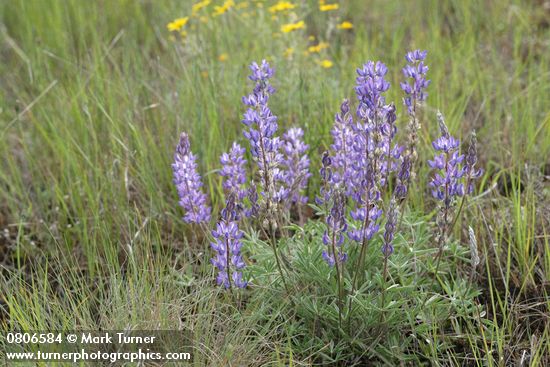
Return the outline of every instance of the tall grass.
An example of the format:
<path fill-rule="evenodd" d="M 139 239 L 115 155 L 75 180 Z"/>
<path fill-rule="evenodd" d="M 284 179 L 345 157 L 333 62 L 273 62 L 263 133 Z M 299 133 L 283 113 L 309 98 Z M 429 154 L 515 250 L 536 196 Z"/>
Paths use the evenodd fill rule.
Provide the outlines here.
<path fill-rule="evenodd" d="M 437 133 L 434 111 L 443 110 L 450 129 L 459 136 L 476 128 L 481 158 L 487 171 L 480 188 L 480 198 L 466 205 L 467 219 L 454 230 L 456 238 L 466 238 L 467 223 L 475 228 L 485 265 L 475 279 L 483 290 L 478 302 L 488 305 L 487 323 L 465 327 L 470 341 L 467 358 L 484 358 L 490 366 L 526 360 L 533 366 L 548 362 L 550 347 L 542 341 L 550 337 L 548 292 L 550 281 L 549 230 L 548 156 L 550 152 L 550 63 L 548 11 L 542 3 L 523 1 L 345 1 L 337 13 L 340 20 L 350 20 L 355 26 L 349 31 L 331 29 L 335 14 L 318 12 L 317 1 L 304 1 L 296 16 L 309 24 L 305 31 L 275 35 L 286 18 L 273 19 L 263 6 L 255 16 L 244 17 L 244 12 L 230 12 L 200 25 L 191 33 L 187 47 L 172 39 L 165 26 L 172 18 L 190 14 L 191 1 L 67 1 L 15 0 L 0 3 L 0 213 L 2 276 L 0 286 L 3 328 L 26 327 L 38 329 L 84 327 L 112 327 L 138 323 L 152 328 L 177 325 L 188 315 L 209 352 L 204 358 L 214 364 L 259 364 L 274 359 L 287 366 L 294 357 L 310 362 L 306 355 L 295 356 L 290 339 L 277 339 L 269 327 L 280 321 L 278 311 L 256 331 L 259 356 L 238 344 L 248 328 L 255 328 L 255 314 L 268 311 L 250 308 L 248 317 L 230 319 L 220 337 L 212 330 L 233 316 L 208 280 L 211 272 L 201 259 L 202 248 L 182 221 L 169 167 L 179 131 L 188 130 L 216 208 L 220 203 L 222 189 L 217 174 L 219 153 L 228 149 L 233 139 L 240 139 L 240 96 L 245 93 L 248 62 L 267 57 L 276 68 L 276 88 L 272 108 L 283 126 L 303 125 L 307 144 L 311 144 L 313 172 L 320 162 L 314 156 L 328 145 L 332 118 L 344 96 L 351 97 L 355 69 L 368 59 L 384 59 L 390 69 L 392 87 L 387 98 L 398 101 L 404 51 L 415 48 L 427 49 L 431 83 L 420 138 L 423 150 Z M 333 67 L 325 70 L 316 63 L 317 55 L 303 56 L 309 34 L 331 44 L 322 56 L 335 62 Z M 423 192 L 429 169 L 422 165 L 418 174 L 419 187 L 409 201 L 411 212 L 431 209 Z M 397 122 L 403 132 L 407 116 L 401 112 Z M 296 48 L 291 60 L 282 55 L 288 47 Z M 314 196 L 319 181 L 312 179 L 309 195 Z M 419 154 L 424 161 L 430 152 L 421 150 Z M 227 61 L 219 61 L 220 54 L 227 53 Z"/>

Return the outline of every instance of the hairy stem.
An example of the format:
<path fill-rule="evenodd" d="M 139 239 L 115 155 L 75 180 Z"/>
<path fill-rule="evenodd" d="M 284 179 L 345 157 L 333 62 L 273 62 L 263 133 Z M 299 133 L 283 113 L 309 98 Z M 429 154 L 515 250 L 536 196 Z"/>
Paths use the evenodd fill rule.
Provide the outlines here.
<path fill-rule="evenodd" d="M 335 262 L 336 274 L 338 290 L 338 299 L 339 321 L 339 326 L 341 329 L 342 319 L 343 296 L 342 290 L 340 266 L 339 265 L 339 257 L 337 251 L 335 242 L 336 238 L 335 239 L 336 234 L 333 229 L 332 234 L 331 242 L 333 254 Z"/>
<path fill-rule="evenodd" d="M 383 285 L 381 299 L 381 303 L 380 307 L 382 311 L 381 312 L 381 322 L 384 321 L 385 317 L 384 309 L 385 303 L 386 286 L 387 282 L 387 269 L 388 257 L 385 253 L 384 257 L 383 274 Z"/>

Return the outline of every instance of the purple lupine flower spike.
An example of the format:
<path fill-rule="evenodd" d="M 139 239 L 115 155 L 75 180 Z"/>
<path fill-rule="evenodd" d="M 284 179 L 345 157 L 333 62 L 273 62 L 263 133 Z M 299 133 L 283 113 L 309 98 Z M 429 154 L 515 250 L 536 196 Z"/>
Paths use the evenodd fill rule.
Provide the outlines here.
<path fill-rule="evenodd" d="M 274 71 L 265 60 L 259 65 L 253 62 L 250 67 L 251 71 L 249 79 L 256 82 L 253 92 L 241 100 L 249 109 L 244 113 L 242 123 L 248 127 L 244 132 L 244 136 L 250 141 L 252 157 L 257 163 L 262 186 L 262 195 L 265 199 L 266 209 L 273 210 L 274 205 L 288 197 L 288 189 L 283 186 L 284 174 L 280 167 L 283 161 L 283 156 L 280 151 L 283 142 L 275 134 L 278 128 L 277 117 L 273 115 L 268 106 L 269 97 L 275 91 L 268 81 L 273 76 Z"/>
<path fill-rule="evenodd" d="M 307 197 L 300 193 L 307 187 L 307 183 L 310 176 L 309 169 L 310 161 L 307 155 L 308 145 L 303 142 L 304 131 L 300 128 L 290 128 L 283 136 L 284 146 L 283 144 L 284 160 L 284 165 L 286 169 L 284 175 L 285 186 L 289 189 L 288 200 L 289 204 L 297 203 L 302 204 L 307 203 Z"/>
<path fill-rule="evenodd" d="M 244 288 L 247 284 L 243 279 L 242 270 L 245 266 L 241 253 L 243 232 L 238 228 L 238 210 L 235 205 L 235 195 L 230 195 L 227 200 L 226 207 L 222 210 L 220 219 L 212 233 L 214 240 L 211 244 L 212 249 L 217 253 L 210 261 L 218 269 L 217 281 L 218 285 L 222 285 L 227 289 L 233 286 L 240 288 Z"/>
<path fill-rule="evenodd" d="M 357 85 L 355 89 L 358 98 L 360 102 L 357 111 L 358 116 L 364 119 L 374 120 L 375 116 L 375 113 L 379 107 L 385 104 L 385 98 L 381 95 L 389 89 L 390 85 L 385 79 L 388 70 L 384 63 L 377 61 L 375 64 L 373 61 L 369 61 L 361 67 L 357 69 Z"/>
<path fill-rule="evenodd" d="M 316 197 L 315 201 L 319 205 L 323 205 L 327 206 L 329 203 L 332 195 L 333 189 L 333 184 L 332 159 L 327 151 L 324 151 L 322 158 L 322 166 L 320 170 L 321 181 L 320 196 Z"/>
<path fill-rule="evenodd" d="M 435 156 L 433 161 L 428 161 L 429 166 L 440 173 L 436 173 L 429 184 L 432 189 L 432 194 L 434 198 L 443 202 L 446 209 L 450 208 L 453 200 L 456 196 L 460 196 L 464 195 L 464 187 L 461 180 L 465 171 L 460 167 L 465 155 L 461 155 L 458 150 L 460 144 L 459 140 L 451 136 L 446 126 L 442 115 L 438 111 L 438 121 L 440 126 L 441 136 L 435 140 L 432 144 L 435 150 L 442 153 Z"/>
<path fill-rule="evenodd" d="M 407 196 L 408 190 L 408 186 L 407 184 L 410 178 L 410 173 L 411 167 L 410 156 L 405 154 L 401 163 L 400 169 L 397 175 L 397 184 L 394 191 L 394 196 L 399 200 L 403 200 Z"/>
<path fill-rule="evenodd" d="M 197 172 L 196 156 L 190 150 L 190 144 L 188 134 L 182 133 L 174 155 L 174 162 L 172 166 L 174 177 L 174 181 L 180 199 L 179 203 L 186 212 L 183 218 L 186 223 L 204 223 L 209 222 L 211 214 L 211 209 L 206 202 L 207 197 L 201 190 L 202 184 L 201 177 Z"/>
<path fill-rule="evenodd" d="M 248 217 L 253 217 L 259 214 L 258 194 L 257 190 L 256 185 L 253 181 L 250 186 L 246 192 L 246 197 L 248 198 L 249 206 L 245 211 L 245 216 Z"/>
<path fill-rule="evenodd" d="M 355 208 L 349 213 L 353 219 L 361 222 L 360 228 L 350 230 L 348 236 L 352 239 L 365 245 L 379 230 L 378 220 L 383 212 L 378 208 L 378 204 L 381 199 L 381 190 L 385 183 L 383 171 L 385 166 L 390 167 L 391 141 L 395 134 L 394 124 L 395 118 L 395 108 L 391 105 L 386 105 L 383 93 L 389 89 L 390 85 L 385 79 L 387 68 L 382 62 L 369 61 L 357 70 L 357 84 L 355 89 L 359 103 L 357 110 L 358 121 L 353 124 L 354 139 L 353 146 L 355 152 L 352 166 L 353 172 L 352 179 L 354 188 L 352 198 L 355 203 Z"/>
<path fill-rule="evenodd" d="M 404 102 L 410 115 L 414 114 L 418 104 L 426 100 L 427 96 L 425 89 L 430 85 L 430 80 L 426 80 L 426 75 L 429 68 L 423 63 L 427 54 L 427 51 L 416 50 L 407 53 L 405 57 L 408 63 L 402 70 L 404 75 L 408 80 L 405 82 L 400 83 L 402 89 L 406 94 Z"/>
<path fill-rule="evenodd" d="M 433 162 L 428 160 L 428 164 L 435 172 L 429 184 L 432 189 L 432 196 L 437 200 L 441 202 L 436 221 L 438 229 L 438 235 L 439 251 L 437 257 L 441 256 L 449 227 L 452 220 L 452 209 L 456 201 L 456 197 L 464 195 L 464 190 L 462 180 L 464 170 L 460 166 L 465 156 L 459 154 L 458 148 L 460 144 L 459 140 L 453 137 L 449 132 L 442 115 L 438 112 L 438 121 L 441 135 L 431 144 L 436 152 L 442 152 L 435 155 Z"/>
<path fill-rule="evenodd" d="M 334 163 L 335 175 L 333 182 L 336 186 L 341 186 L 347 196 L 351 196 L 353 189 L 353 183 L 351 179 L 353 175 L 353 167 L 352 163 L 354 159 L 355 152 L 353 148 L 354 140 L 353 121 L 353 117 L 350 111 L 349 100 L 345 99 L 341 105 L 340 112 L 335 115 L 335 119 L 331 133 L 333 140 L 331 147 L 334 155 Z"/>
<path fill-rule="evenodd" d="M 249 67 L 252 73 L 249 75 L 249 79 L 253 81 L 260 82 L 264 82 L 269 79 L 273 77 L 274 73 L 274 69 L 270 67 L 266 60 L 262 60 L 261 64 L 260 66 L 257 62 L 253 62 Z"/>
<path fill-rule="evenodd" d="M 429 165 L 435 172 L 429 184 L 432 189 L 432 196 L 436 199 L 441 202 L 436 220 L 438 228 L 438 236 L 439 250 L 437 254 L 439 264 L 448 233 L 458 218 L 465 196 L 469 194 L 473 191 L 471 181 L 481 175 L 483 171 L 476 169 L 477 158 L 475 133 L 473 134 L 467 156 L 461 155 L 459 151 L 460 141 L 451 135 L 445 123 L 442 115 L 438 112 L 437 116 L 441 134 L 432 144 L 436 152 L 441 152 L 436 154 L 433 161 L 428 161 Z M 454 215 L 453 210 L 457 197 L 462 197 L 461 203 L 458 214 Z"/>
<path fill-rule="evenodd" d="M 220 160 L 222 167 L 221 171 L 218 173 L 224 178 L 223 187 L 227 193 L 233 195 L 237 198 L 238 202 L 242 202 L 247 195 L 247 191 L 244 186 L 246 182 L 246 169 L 245 171 L 246 160 L 244 157 L 245 149 L 235 142 L 234 142 L 230 151 L 221 155 Z"/>
<path fill-rule="evenodd" d="M 347 229 L 347 225 L 345 217 L 345 208 L 346 204 L 345 196 L 341 193 L 337 193 L 334 198 L 332 207 L 329 214 L 326 219 L 327 229 L 324 233 L 322 242 L 330 248 L 327 250 L 323 251 L 322 255 L 324 260 L 331 266 L 335 265 L 337 260 L 340 265 L 347 260 L 347 254 L 343 251 L 344 235 Z"/>
<path fill-rule="evenodd" d="M 417 158 L 417 151 L 418 131 L 421 127 L 418 119 L 417 112 L 419 106 L 426 100 L 427 96 L 426 90 L 430 83 L 426 78 L 428 68 L 424 63 L 427 51 L 416 50 L 407 53 L 405 57 L 408 64 L 402 69 L 404 76 L 408 79 L 404 82 L 400 83 L 401 88 L 405 93 L 404 103 L 406 107 L 409 116 L 408 131 L 408 144 L 406 154 L 410 157 L 411 165 L 410 173 L 412 179 L 415 175 L 414 164 Z M 408 187 L 409 180 L 405 183 Z"/>
<path fill-rule="evenodd" d="M 392 103 L 384 107 L 384 118 L 379 126 L 380 134 L 378 134 L 378 147 L 381 162 L 378 164 L 379 170 L 379 176 L 377 180 L 380 187 L 382 188 L 386 186 L 390 174 L 399 168 L 399 163 L 403 149 L 400 145 L 393 142 L 398 129 L 395 124 L 397 118 L 395 105 Z"/>

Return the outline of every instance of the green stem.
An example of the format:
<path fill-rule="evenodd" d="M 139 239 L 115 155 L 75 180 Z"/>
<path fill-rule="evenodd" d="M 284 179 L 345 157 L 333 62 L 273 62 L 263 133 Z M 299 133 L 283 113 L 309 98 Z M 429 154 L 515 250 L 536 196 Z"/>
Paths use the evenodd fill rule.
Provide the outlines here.
<path fill-rule="evenodd" d="M 387 276 L 387 268 L 388 256 L 384 255 L 383 277 L 383 286 L 381 298 L 381 303 L 380 307 L 382 311 L 381 312 L 381 321 L 382 323 L 385 319 L 385 314 L 383 310 L 385 305 L 385 299 Z"/>
<path fill-rule="evenodd" d="M 280 273 L 283 284 L 286 291 L 287 295 L 291 295 L 289 291 L 288 285 L 287 285 L 285 276 L 282 269 L 277 249 L 275 234 L 275 230 L 274 226 L 270 223 L 271 229 L 271 241 L 270 241 L 274 254 L 279 273 Z"/>
<path fill-rule="evenodd" d="M 226 270 L 228 278 L 229 289 L 231 290 L 232 287 L 231 287 L 230 260 L 230 256 L 229 241 L 226 237 L 225 245 L 226 249 Z"/>
<path fill-rule="evenodd" d="M 339 326 L 341 329 L 342 323 L 342 314 L 343 298 L 341 282 L 341 276 L 339 262 L 339 257 L 337 253 L 335 241 L 335 236 L 336 234 L 334 230 L 332 232 L 332 249 L 335 263 L 337 283 L 338 289 L 338 300 L 339 322 Z"/>
<path fill-rule="evenodd" d="M 366 238 L 365 233 L 368 227 L 369 221 L 369 216 L 370 212 L 369 209 L 368 194 L 367 196 L 366 202 L 366 206 L 365 220 L 363 223 L 361 232 L 363 237 L 362 246 L 361 244 L 361 249 L 358 260 L 358 266 L 355 272 L 352 284 L 351 294 L 353 295 L 356 289 L 358 275 L 362 268 L 367 246 L 368 246 L 368 241 Z M 348 328 L 351 332 L 351 322 L 352 302 L 352 298 L 349 299 L 348 316 Z"/>

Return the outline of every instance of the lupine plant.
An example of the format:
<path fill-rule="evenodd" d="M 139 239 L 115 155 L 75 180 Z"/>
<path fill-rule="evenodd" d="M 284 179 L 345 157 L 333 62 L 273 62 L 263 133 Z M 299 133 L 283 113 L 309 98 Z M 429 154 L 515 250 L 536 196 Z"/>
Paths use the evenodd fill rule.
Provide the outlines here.
<path fill-rule="evenodd" d="M 417 151 L 418 131 L 421 127 L 418 116 L 419 108 L 427 97 L 426 89 L 431 82 L 425 78 L 428 71 L 428 67 L 424 63 L 427 53 L 426 51 L 415 50 L 407 53 L 405 57 L 407 64 L 402 70 L 403 74 L 407 80 L 399 85 L 406 95 L 403 100 L 406 107 L 409 118 L 409 122 L 407 127 L 408 133 L 407 155 L 409 159 L 411 166 L 409 170 L 409 175 L 415 176 L 414 165 L 417 159 Z M 405 187 L 407 187 L 409 182 L 409 177 L 405 182 Z"/>
<path fill-rule="evenodd" d="M 438 230 L 437 239 L 438 247 L 437 258 L 436 275 L 438 269 L 446 240 L 456 220 L 453 220 L 455 214 L 453 210 L 456 204 L 458 198 L 464 198 L 467 194 L 471 194 L 473 190 L 472 180 L 480 177 L 482 173 L 481 169 L 476 168 L 477 158 L 477 153 L 475 133 L 473 134 L 468 152 L 466 162 L 464 154 L 459 153 L 460 141 L 451 135 L 446 125 L 442 114 L 438 112 L 437 116 L 440 130 L 440 135 L 432 144 L 436 154 L 433 160 L 428 161 L 429 166 L 434 170 L 434 174 L 429 184 L 432 190 L 432 196 L 440 203 L 436 222 Z M 462 200 L 460 208 L 462 210 Z M 456 215 L 460 214 L 460 210 Z"/>
<path fill-rule="evenodd" d="M 378 241 L 381 245 L 382 278 L 384 283 L 381 300 L 383 308 L 390 256 L 395 252 L 395 237 L 399 234 L 398 215 L 410 190 L 417 154 L 418 110 L 427 97 L 426 89 L 431 82 L 425 78 L 429 67 L 425 66 L 426 51 L 407 52 L 403 73 L 406 79 L 403 84 L 405 112 L 409 120 L 406 141 L 398 144 L 397 111 L 395 104 L 387 101 L 385 95 L 391 85 L 386 79 L 388 69 L 381 61 L 369 61 L 357 70 L 355 93 L 358 101 L 353 114 L 350 100 L 344 99 L 334 119 L 330 149 L 322 154 L 320 172 L 321 186 L 313 207 L 324 220 L 324 230 L 318 241 L 319 246 L 323 246 L 322 256 L 328 268 L 335 271 L 339 325 L 346 315 L 351 322 L 352 304 L 358 290 L 358 283 L 365 273 L 365 259 L 369 242 Z M 293 207 L 308 204 L 304 192 L 310 177 L 309 168 L 308 145 L 303 142 L 304 130 L 292 127 L 279 138 L 277 118 L 269 108 L 269 99 L 276 89 L 270 84 L 275 72 L 265 60 L 260 63 L 251 63 L 249 79 L 255 83 L 252 92 L 241 99 L 247 108 L 243 116 L 244 134 L 250 145 L 250 155 L 255 163 L 251 172 L 246 171 L 245 149 L 235 142 L 228 153 L 223 153 L 220 159 L 226 203 L 215 229 L 211 233 L 211 246 L 215 253 L 212 261 L 218 272 L 217 283 L 226 288 L 244 288 L 248 284 L 242 274 L 246 262 L 241 253 L 242 243 L 245 233 L 239 228 L 244 217 L 252 224 L 257 223 L 271 244 L 276 264 L 288 296 L 293 297 L 285 278 L 292 269 L 291 260 L 284 272 L 277 242 L 287 233 L 282 230 L 294 220 L 287 212 Z M 477 166 L 476 142 L 474 133 L 466 155 L 460 153 L 460 142 L 450 134 L 441 114 L 438 114 L 440 136 L 432 143 L 437 155 L 427 163 L 435 171 L 430 182 L 433 197 L 438 203 L 436 273 L 450 232 L 460 213 L 465 196 L 473 192 L 473 181 L 483 173 Z M 210 209 L 202 192 L 195 156 L 190 152 L 188 135 L 182 134 L 175 156 L 173 168 L 181 204 L 185 211 L 184 220 L 189 223 L 209 223 Z M 454 211 L 458 198 L 463 198 L 459 209 Z M 347 302 L 349 306 L 347 316 L 344 306 Z"/>
<path fill-rule="evenodd" d="M 217 253 L 211 261 L 218 271 L 217 281 L 218 285 L 222 285 L 226 288 L 231 288 L 233 286 L 240 288 L 244 288 L 247 283 L 243 280 L 242 271 L 245 265 L 240 253 L 242 245 L 241 239 L 244 233 L 239 229 L 238 222 L 240 218 L 238 209 L 235 202 L 236 198 L 234 195 L 230 195 L 227 200 L 226 206 L 221 212 L 221 220 L 217 223 L 216 229 L 211 232 L 214 240 L 211 244 L 212 249 Z"/>
<path fill-rule="evenodd" d="M 207 198 L 201 188 L 202 184 L 201 177 L 198 173 L 195 155 L 191 152 L 189 138 L 186 133 L 182 133 L 174 155 L 174 161 L 172 166 L 174 177 L 174 181 L 180 199 L 179 203 L 185 211 L 183 219 L 186 223 L 192 223 L 203 224 L 209 222 L 211 214 L 211 208 L 206 204 Z"/>
<path fill-rule="evenodd" d="M 283 161 L 285 170 L 284 173 L 284 181 L 289 190 L 287 204 L 303 204 L 307 203 L 307 197 L 303 195 L 303 191 L 307 186 L 308 180 L 311 175 L 309 172 L 310 161 L 307 155 L 308 145 L 303 142 L 303 137 L 304 133 L 302 129 L 294 127 L 289 129 L 283 136 L 283 147 L 284 159 Z"/>

